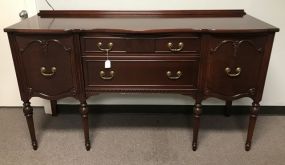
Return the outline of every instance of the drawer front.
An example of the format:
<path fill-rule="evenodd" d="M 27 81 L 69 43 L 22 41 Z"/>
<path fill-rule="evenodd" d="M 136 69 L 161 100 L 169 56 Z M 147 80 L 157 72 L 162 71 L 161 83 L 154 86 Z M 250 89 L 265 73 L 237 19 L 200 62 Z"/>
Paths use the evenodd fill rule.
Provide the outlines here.
<path fill-rule="evenodd" d="M 147 36 L 125 36 L 121 37 L 107 36 L 101 36 L 87 35 L 81 37 L 82 51 L 83 53 L 87 53 L 88 55 L 92 54 L 102 56 L 106 55 L 106 51 L 109 51 L 109 55 L 118 55 L 122 53 L 126 53 L 130 54 L 135 53 L 135 55 L 151 55 L 155 53 L 166 53 L 170 55 L 182 55 L 186 53 L 191 54 L 192 53 L 196 55 L 201 52 L 200 51 L 201 44 L 198 35 L 186 36 L 179 36 L 155 37 L 155 35 Z"/>
<path fill-rule="evenodd" d="M 81 38 L 82 51 L 85 53 L 99 53 L 103 55 L 105 55 L 105 50 L 109 50 L 110 53 L 125 53 L 127 49 L 127 40 L 126 38 L 116 37 L 97 37 L 89 36 L 85 36 Z M 105 49 L 103 50 L 101 49 Z"/>
<path fill-rule="evenodd" d="M 263 51 L 265 46 L 266 40 L 266 36 L 246 37 L 224 37 L 214 36 L 211 40 L 208 58 L 207 73 L 206 78 L 207 76 L 206 94 L 212 93 L 217 94 L 221 96 L 231 97 L 254 96 L 255 92 L 258 87 L 260 72 L 262 67 L 262 63 L 264 55 Z"/>
<path fill-rule="evenodd" d="M 26 92 L 28 91 L 30 95 L 42 96 L 46 98 L 55 98 L 67 95 L 73 95 L 76 91 L 75 78 L 74 73 L 74 66 L 75 66 L 72 62 L 74 57 L 73 44 L 73 37 L 64 35 L 63 36 L 59 35 L 55 36 L 28 35 L 20 36 L 15 37 L 20 51 L 21 75 L 25 77 L 25 81 L 24 86 Z"/>
<path fill-rule="evenodd" d="M 200 47 L 201 43 L 200 42 L 200 38 L 196 36 L 191 36 L 193 37 L 170 37 L 160 38 L 156 39 L 156 53 L 170 53 L 174 55 L 178 55 L 182 53 L 193 53 L 195 54 L 200 53 Z"/>
<path fill-rule="evenodd" d="M 196 58 L 185 60 L 155 60 L 151 59 L 147 60 L 146 59 L 138 60 L 122 59 L 112 60 L 112 68 L 108 69 L 104 69 L 104 60 L 95 58 L 84 58 L 84 69 L 85 83 L 87 90 L 96 90 L 96 88 L 104 88 L 108 89 L 115 88 L 122 88 L 120 89 L 129 88 L 139 89 L 142 88 L 174 89 L 176 88 L 195 89 L 198 71 L 198 59 Z"/>

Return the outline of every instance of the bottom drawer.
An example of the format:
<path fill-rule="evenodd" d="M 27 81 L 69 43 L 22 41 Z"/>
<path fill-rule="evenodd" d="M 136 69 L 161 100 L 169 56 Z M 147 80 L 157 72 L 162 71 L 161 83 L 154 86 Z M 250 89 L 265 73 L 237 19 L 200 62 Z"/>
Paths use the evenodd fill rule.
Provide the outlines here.
<path fill-rule="evenodd" d="M 108 69 L 104 69 L 104 60 L 93 58 L 84 58 L 84 66 L 85 86 L 87 90 L 96 90 L 96 88 L 115 89 L 128 89 L 132 88 L 137 89 L 143 88 L 168 89 L 174 89 L 178 88 L 183 89 L 196 89 L 198 70 L 198 59 L 180 60 L 116 60 L 112 60 L 112 68 Z"/>

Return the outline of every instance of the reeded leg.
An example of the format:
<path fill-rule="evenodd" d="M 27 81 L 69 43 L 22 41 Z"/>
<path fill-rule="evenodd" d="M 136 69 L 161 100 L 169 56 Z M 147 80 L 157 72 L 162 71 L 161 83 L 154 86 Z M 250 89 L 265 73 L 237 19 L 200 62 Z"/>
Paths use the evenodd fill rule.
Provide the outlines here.
<path fill-rule="evenodd" d="M 256 103 L 254 101 L 250 110 L 250 115 L 248 129 L 247 138 L 245 146 L 245 150 L 248 151 L 251 149 L 251 144 L 254 130 L 256 121 L 260 108 L 260 107 L 259 103 Z"/>
<path fill-rule="evenodd" d="M 33 117 L 33 109 L 30 105 L 30 102 L 28 101 L 26 102 L 24 102 L 23 107 L 23 111 L 27 121 L 29 132 L 31 137 L 32 145 L 34 150 L 37 150 L 38 146 L 37 140 L 36 139 L 34 126 Z"/>
<path fill-rule="evenodd" d="M 193 124 L 193 135 L 192 150 L 195 151 L 197 150 L 197 147 L 198 133 L 200 125 L 200 116 L 202 112 L 202 107 L 201 103 L 196 103 L 193 110 L 194 115 L 193 118 L 194 119 Z"/>
<path fill-rule="evenodd" d="M 50 102 L 51 104 L 52 116 L 57 116 L 58 115 L 57 106 L 57 100 L 51 100 Z"/>
<path fill-rule="evenodd" d="M 232 101 L 226 101 L 226 103 L 224 111 L 224 115 L 227 117 L 229 117 L 231 114 L 231 109 L 230 109 L 232 105 Z"/>
<path fill-rule="evenodd" d="M 82 119 L 83 128 L 84 130 L 85 144 L 86 150 L 89 151 L 91 147 L 90 144 L 89 135 L 89 131 L 88 116 L 88 108 L 86 102 L 84 102 L 80 104 L 80 111 Z"/>

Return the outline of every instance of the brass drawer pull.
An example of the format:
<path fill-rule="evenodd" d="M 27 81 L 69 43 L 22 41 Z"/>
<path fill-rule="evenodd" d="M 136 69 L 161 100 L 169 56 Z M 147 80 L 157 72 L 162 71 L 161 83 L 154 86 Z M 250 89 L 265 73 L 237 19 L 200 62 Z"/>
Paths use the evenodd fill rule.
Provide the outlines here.
<path fill-rule="evenodd" d="M 229 77 L 235 77 L 239 76 L 241 72 L 241 68 L 239 67 L 238 66 L 235 70 L 236 73 L 231 73 L 231 68 L 227 67 L 226 66 L 225 71 Z"/>
<path fill-rule="evenodd" d="M 182 76 L 182 72 L 181 71 L 177 71 L 176 74 L 178 76 L 172 76 L 172 72 L 171 71 L 167 71 L 166 74 L 168 78 L 172 80 L 176 80 L 180 78 Z"/>
<path fill-rule="evenodd" d="M 97 46 L 99 50 L 106 52 L 110 51 L 113 47 L 113 43 L 111 42 L 109 42 L 107 46 L 109 47 L 105 48 L 102 48 L 102 44 L 103 46 L 102 42 L 98 42 L 100 43 L 97 43 Z"/>
<path fill-rule="evenodd" d="M 115 71 L 114 73 L 114 71 L 110 71 L 109 75 L 110 73 L 110 76 L 106 76 L 105 72 L 104 71 L 100 71 L 100 75 L 101 79 L 106 80 L 111 80 L 114 76 Z"/>
<path fill-rule="evenodd" d="M 41 75 L 45 76 L 46 77 L 51 77 L 55 74 L 56 70 L 56 67 L 52 67 L 51 70 L 50 74 L 49 72 L 48 74 L 47 71 L 45 67 L 41 67 L 40 72 L 41 70 Z"/>
<path fill-rule="evenodd" d="M 169 50 L 173 52 L 178 52 L 182 50 L 184 46 L 184 43 L 183 42 L 179 42 L 178 44 L 178 48 L 173 48 L 173 44 L 170 42 L 169 41 L 168 46 Z"/>

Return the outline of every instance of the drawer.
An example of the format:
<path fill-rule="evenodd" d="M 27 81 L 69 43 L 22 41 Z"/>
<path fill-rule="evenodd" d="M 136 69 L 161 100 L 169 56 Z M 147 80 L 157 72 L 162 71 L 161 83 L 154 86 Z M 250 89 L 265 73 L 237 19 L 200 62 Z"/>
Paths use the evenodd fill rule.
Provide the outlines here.
<path fill-rule="evenodd" d="M 169 53 L 173 54 L 178 55 L 182 53 L 195 53 L 193 54 L 200 53 L 201 46 L 200 39 L 201 38 L 194 36 L 190 37 L 172 37 L 160 38 L 156 39 L 156 53 Z"/>
<path fill-rule="evenodd" d="M 108 50 L 109 52 L 116 53 L 122 53 L 126 52 L 127 48 L 127 40 L 126 38 L 116 37 L 97 37 L 89 36 L 85 36 L 81 38 L 82 52 L 87 53 L 99 53 L 103 55 L 105 55 L 105 51 Z"/>
<path fill-rule="evenodd" d="M 109 51 L 110 56 L 111 55 L 116 55 L 119 53 L 151 53 L 155 52 L 155 39 L 151 38 L 137 38 L 117 37 L 83 37 L 81 40 L 83 47 L 82 45 L 83 50 L 81 50 L 85 53 L 96 53 L 103 56 L 106 55 L 106 51 Z"/>
<path fill-rule="evenodd" d="M 106 51 L 109 51 L 109 55 L 118 55 L 124 53 L 131 55 L 133 53 L 137 55 L 151 55 L 155 53 L 166 53 L 170 55 L 188 54 L 192 53 L 196 55 L 200 52 L 201 42 L 199 36 L 179 36 L 169 37 L 149 36 L 101 36 L 88 35 L 81 37 L 82 52 L 88 54 L 88 55 L 92 54 L 96 56 L 102 56 L 106 55 Z"/>
<path fill-rule="evenodd" d="M 104 59 L 92 58 L 84 57 L 84 68 L 85 84 L 87 89 L 95 89 L 101 87 L 112 88 L 116 87 L 125 88 L 183 88 L 192 89 L 196 88 L 197 81 L 198 67 L 198 58 L 194 58 L 185 60 L 164 60 L 144 59 L 140 60 L 120 59 L 112 60 L 112 68 L 108 69 L 104 69 Z"/>

